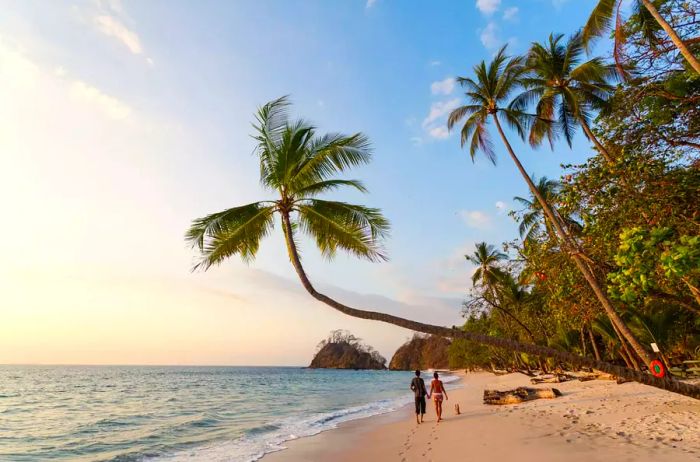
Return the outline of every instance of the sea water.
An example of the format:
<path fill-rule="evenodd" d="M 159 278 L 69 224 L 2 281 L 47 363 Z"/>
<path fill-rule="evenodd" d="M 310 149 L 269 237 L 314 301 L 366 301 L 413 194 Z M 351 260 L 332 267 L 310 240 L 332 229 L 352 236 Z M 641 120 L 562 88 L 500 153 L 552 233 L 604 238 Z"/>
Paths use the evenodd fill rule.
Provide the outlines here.
<path fill-rule="evenodd" d="M 413 401 L 409 386 L 413 373 L 407 372 L 334 370 L 281 367 L 167 367 L 135 366 L 0 366 L 0 461 L 222 461 L 232 462 L 257 460 L 267 453 L 283 449 L 286 441 L 315 434 L 334 427 L 342 422 L 392 411 Z M 447 376 L 446 383 L 457 378 Z"/>

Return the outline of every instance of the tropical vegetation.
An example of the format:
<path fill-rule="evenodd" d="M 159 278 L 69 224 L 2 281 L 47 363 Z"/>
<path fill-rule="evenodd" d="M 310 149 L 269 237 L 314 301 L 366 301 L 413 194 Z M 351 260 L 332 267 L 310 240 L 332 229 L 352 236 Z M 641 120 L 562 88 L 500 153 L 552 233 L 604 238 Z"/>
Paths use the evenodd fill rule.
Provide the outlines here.
<path fill-rule="evenodd" d="M 285 96 L 260 107 L 253 127 L 262 185 L 275 195 L 271 199 L 238 206 L 194 220 L 185 238 L 200 252 L 196 268 L 205 270 L 235 255 L 250 262 L 256 256 L 262 239 L 280 225 L 290 260 L 305 290 L 315 299 L 350 316 L 386 322 L 418 332 L 451 339 L 447 358 L 454 367 L 520 368 L 593 367 L 627 378 L 700 398 L 700 387 L 667 378 L 654 378 L 646 371 L 652 359 L 662 359 L 668 367 L 700 354 L 700 169 L 700 69 L 696 67 L 698 21 L 688 19 L 697 13 L 697 3 L 671 0 L 638 1 L 629 18 L 616 20 L 616 42 L 610 58 L 584 56 L 591 40 L 607 31 L 622 2 L 600 0 L 583 30 L 568 37 L 552 33 L 543 43 L 534 43 L 524 56 L 508 56 L 505 46 L 490 61 L 477 64 L 470 75 L 457 78 L 466 99 L 448 118 L 448 129 L 459 130 L 461 143 L 475 162 L 479 153 L 495 164 L 496 150 L 490 130 L 491 125 L 530 193 L 514 200 L 521 208 L 510 213 L 520 224 L 520 237 L 504 243 L 479 243 L 464 262 L 476 268 L 464 304 L 465 323 L 461 328 L 430 325 L 383 313 L 350 307 L 316 290 L 302 265 L 297 236 L 305 234 L 329 260 L 340 250 L 373 262 L 387 259 L 382 243 L 389 233 L 389 223 L 378 208 L 321 198 L 326 193 L 346 188 L 367 192 L 361 181 L 343 177 L 352 168 L 371 161 L 371 145 L 364 134 L 320 134 L 310 122 L 289 119 L 289 101 Z M 504 128 L 537 148 L 545 139 L 554 147 L 562 137 L 569 145 L 578 126 L 593 145 L 592 156 L 582 165 L 565 165 L 561 179 L 537 178 L 527 173 L 521 153 L 516 153 Z M 655 343 L 661 352 L 653 352 L 649 344 Z"/>

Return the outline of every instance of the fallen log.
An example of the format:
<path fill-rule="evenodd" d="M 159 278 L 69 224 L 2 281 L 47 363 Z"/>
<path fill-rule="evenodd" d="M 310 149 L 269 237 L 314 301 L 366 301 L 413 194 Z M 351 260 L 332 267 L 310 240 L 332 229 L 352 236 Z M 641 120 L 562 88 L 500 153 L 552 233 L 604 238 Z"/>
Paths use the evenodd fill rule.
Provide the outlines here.
<path fill-rule="evenodd" d="M 531 384 L 548 383 L 559 383 L 568 381 L 573 379 L 573 377 L 565 374 L 554 374 L 554 375 L 543 377 L 535 377 L 531 378 Z"/>
<path fill-rule="evenodd" d="M 483 401 L 484 399 L 484 404 L 495 405 L 517 404 L 526 401 L 534 400 L 539 398 L 550 399 L 562 396 L 561 392 L 555 388 L 539 389 L 524 387 L 519 387 L 513 390 L 504 391 L 490 390 L 484 390 Z"/>

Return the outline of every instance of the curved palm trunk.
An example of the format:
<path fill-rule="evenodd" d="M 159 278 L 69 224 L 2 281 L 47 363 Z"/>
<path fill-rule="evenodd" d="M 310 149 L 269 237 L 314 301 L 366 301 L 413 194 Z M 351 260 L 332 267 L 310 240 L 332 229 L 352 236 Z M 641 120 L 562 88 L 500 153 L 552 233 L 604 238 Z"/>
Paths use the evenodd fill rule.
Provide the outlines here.
<path fill-rule="evenodd" d="M 691 66 L 700 75 L 700 62 L 697 57 L 695 57 L 686 45 L 676 33 L 674 29 L 670 26 L 660 14 L 654 5 L 650 0 L 642 0 L 642 2 L 646 8 L 668 35 L 671 40 Z"/>
<path fill-rule="evenodd" d="M 596 148 L 608 163 L 613 163 L 613 160 L 608 151 L 600 142 L 592 131 L 587 122 L 583 118 L 579 118 L 579 122 L 581 125 L 586 135 L 593 143 Z"/>
<path fill-rule="evenodd" d="M 589 324 L 587 327 L 589 338 L 595 357 L 595 359 L 600 361 L 601 357 L 596 342 L 594 334 L 591 327 L 589 322 Z"/>
<path fill-rule="evenodd" d="M 310 282 L 301 263 L 293 236 L 293 231 L 290 217 L 288 212 L 282 212 L 283 229 L 290 259 L 303 286 L 312 297 L 325 304 L 347 315 L 362 319 L 381 321 L 418 332 L 449 338 L 460 338 L 504 349 L 526 353 L 541 357 L 553 358 L 563 362 L 568 362 L 574 365 L 595 368 L 614 375 L 687 396 L 700 399 L 700 387 L 667 378 L 660 379 L 651 375 L 590 358 L 586 358 L 550 348 L 533 344 L 526 344 L 476 333 L 462 331 L 454 327 L 450 328 L 423 323 L 384 313 L 357 309 L 340 303 L 333 299 L 317 291 Z"/>
<path fill-rule="evenodd" d="M 612 304 L 578 250 L 576 245 L 573 244 L 557 218 L 552 208 L 547 203 L 534 184 L 515 154 L 502 129 L 496 113 L 493 113 L 492 116 L 501 137 L 511 157 L 519 171 L 527 183 L 531 191 L 540 204 L 547 218 L 550 220 L 563 244 L 568 247 L 572 258 L 577 267 L 588 283 L 603 307 L 611 321 L 615 324 L 639 356 L 646 364 L 650 363 L 652 359 L 647 353 L 633 334 L 619 316 L 615 310 Z"/>

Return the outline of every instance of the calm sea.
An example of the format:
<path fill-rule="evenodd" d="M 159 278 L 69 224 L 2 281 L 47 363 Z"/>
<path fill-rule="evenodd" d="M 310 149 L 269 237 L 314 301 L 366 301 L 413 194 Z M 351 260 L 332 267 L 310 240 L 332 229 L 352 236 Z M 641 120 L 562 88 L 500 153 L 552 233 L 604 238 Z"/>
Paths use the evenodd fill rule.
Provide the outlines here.
<path fill-rule="evenodd" d="M 253 461 L 272 451 L 283 449 L 285 441 L 315 434 L 345 421 L 387 412 L 413 401 L 408 386 L 413 374 L 405 372 L 317 370 L 276 367 L 172 367 L 94 366 L 0 366 L 0 461 Z"/>

